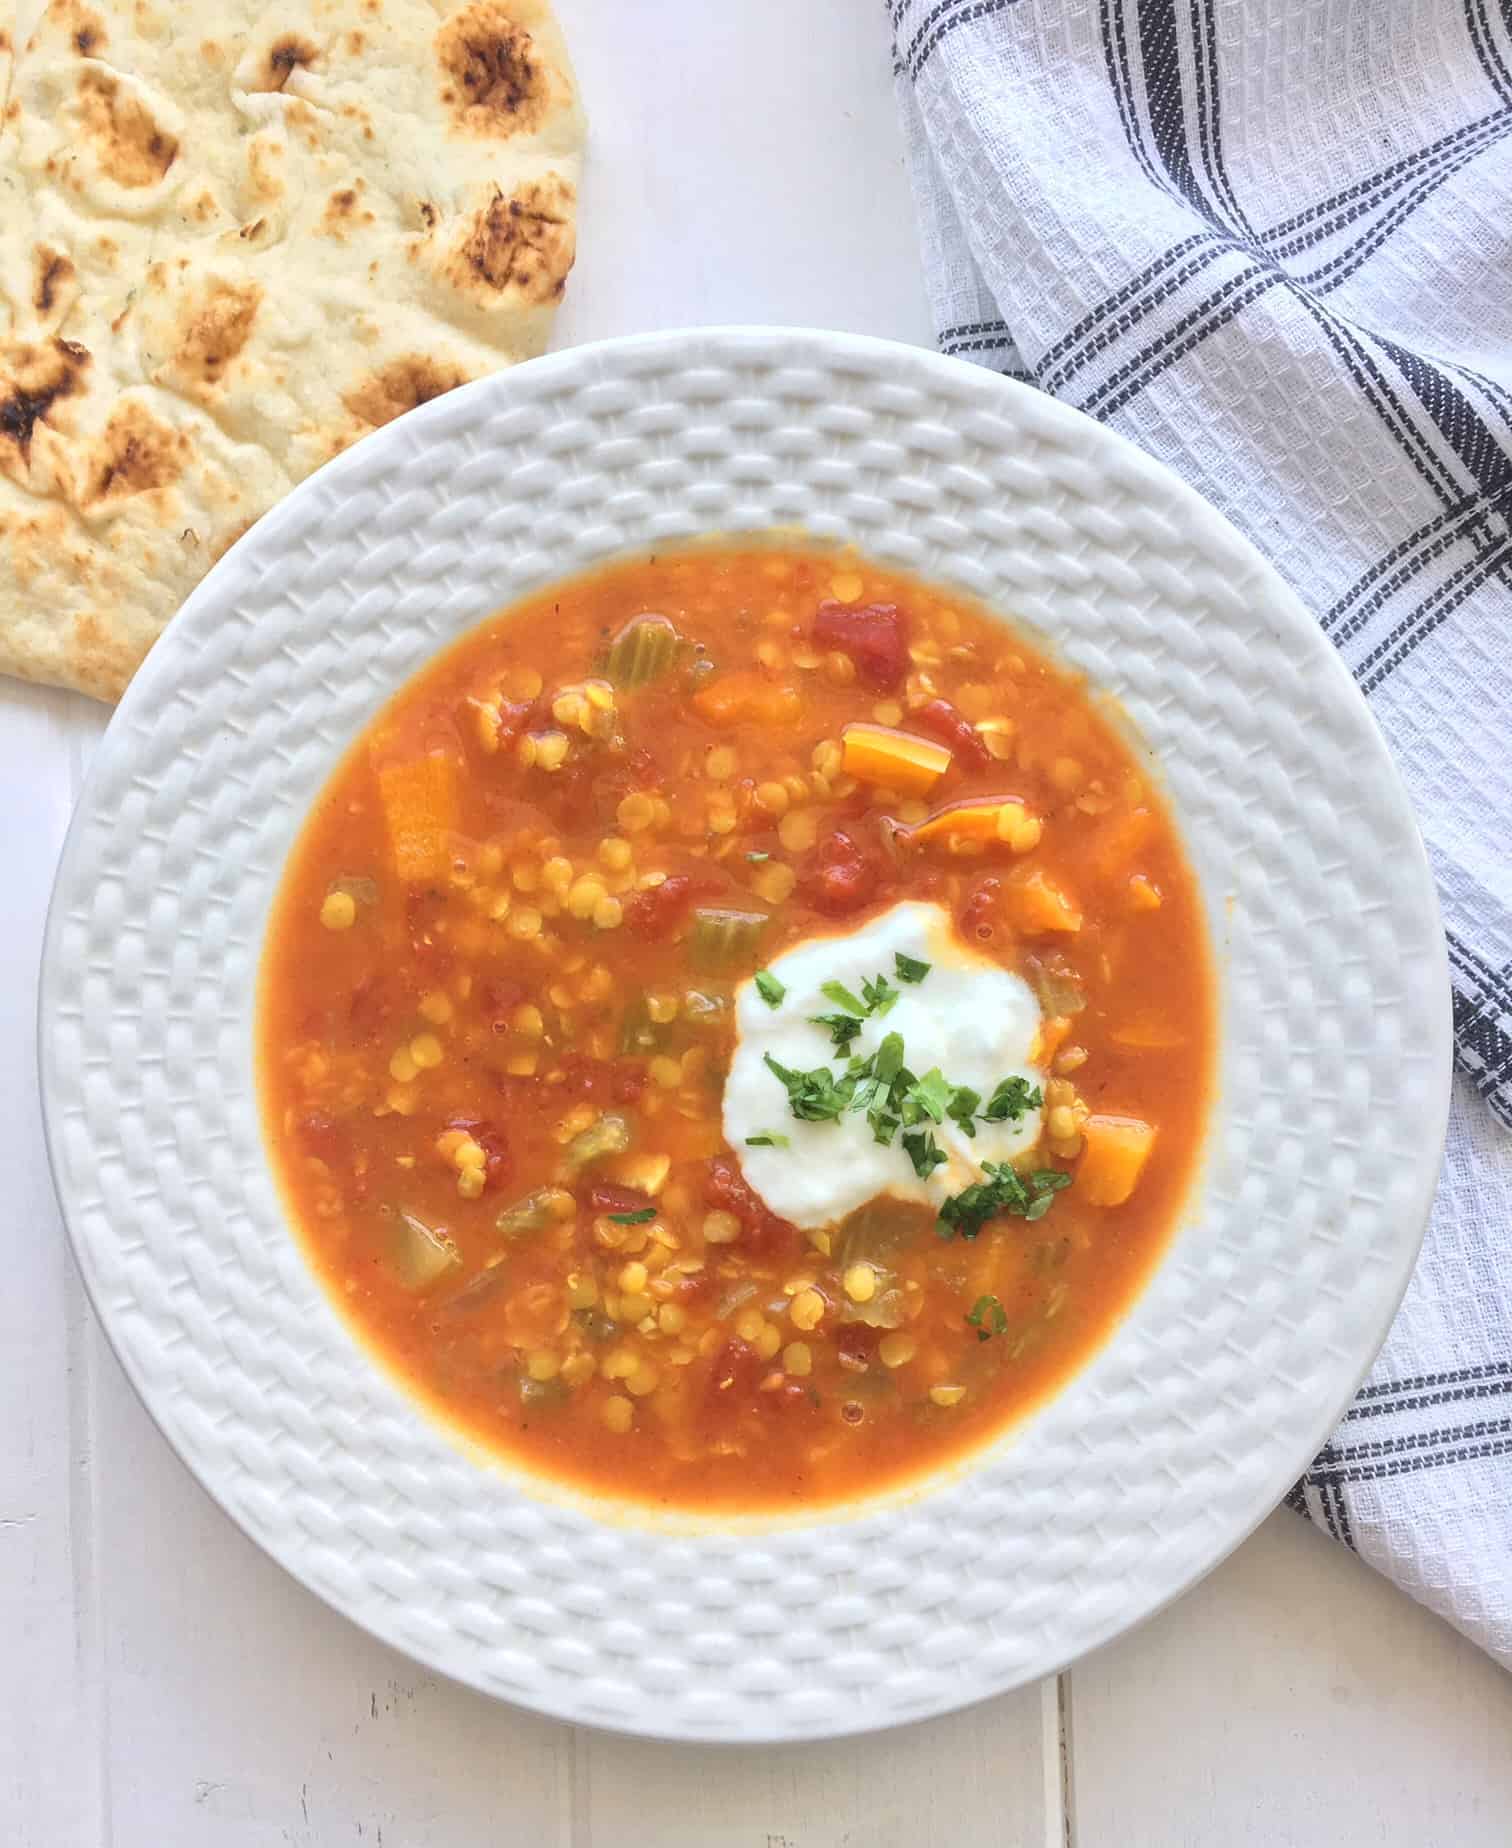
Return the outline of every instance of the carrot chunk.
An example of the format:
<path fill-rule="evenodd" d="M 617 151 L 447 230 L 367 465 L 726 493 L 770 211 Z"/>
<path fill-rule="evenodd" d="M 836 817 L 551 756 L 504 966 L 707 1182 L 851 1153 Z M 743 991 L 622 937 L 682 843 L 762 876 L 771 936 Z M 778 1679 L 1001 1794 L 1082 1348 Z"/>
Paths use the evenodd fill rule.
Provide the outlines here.
<path fill-rule="evenodd" d="M 1083 1150 L 1076 1172 L 1076 1192 L 1089 1204 L 1106 1207 L 1119 1206 L 1129 1199 L 1142 1174 L 1156 1140 L 1156 1128 L 1139 1118 L 1093 1114 L 1082 1124 Z"/>
<path fill-rule="evenodd" d="M 726 727 L 748 722 L 773 727 L 789 724 L 799 716 L 802 702 L 795 688 L 769 680 L 759 672 L 729 672 L 721 675 L 695 695 L 692 703 L 701 716 L 714 725 Z"/>
<path fill-rule="evenodd" d="M 1159 1009 L 1146 1008 L 1138 1010 L 1113 1027 L 1110 1036 L 1115 1044 L 1135 1051 L 1166 1051 L 1178 1049 L 1184 1044 L 1184 1035 Z"/>
<path fill-rule="evenodd" d="M 397 874 L 405 881 L 418 884 L 445 876 L 448 862 L 447 835 L 457 829 L 459 801 L 459 765 L 454 757 L 438 751 L 421 756 L 384 762 L 377 771 L 379 793 Z"/>
<path fill-rule="evenodd" d="M 1054 932 L 1075 932 L 1081 930 L 1083 918 L 1081 909 L 1058 883 L 1041 870 L 1037 869 L 1022 876 L 1016 876 L 1004 882 L 1000 902 L 1002 913 L 1010 924 L 1021 932 L 1031 935 Z"/>
<path fill-rule="evenodd" d="M 888 787 L 909 795 L 922 795 L 929 791 L 949 767 L 952 760 L 950 750 L 941 744 L 868 721 L 849 724 L 842 730 L 843 770 L 860 781 Z"/>
<path fill-rule="evenodd" d="M 1090 857 L 1098 876 L 1110 882 L 1132 872 L 1134 859 L 1149 842 L 1155 831 L 1155 816 L 1148 808 L 1134 808 L 1110 819 L 1099 830 L 1093 840 Z"/>
<path fill-rule="evenodd" d="M 907 831 L 906 840 L 913 845 L 942 844 L 949 850 L 957 841 L 1000 842 L 1016 852 L 1026 852 L 1039 843 L 1043 833 L 1043 823 L 1028 813 L 1022 801 L 1015 797 L 969 799 L 947 805 Z"/>
<path fill-rule="evenodd" d="M 909 841 L 918 844 L 949 838 L 989 841 L 998 839 L 998 818 L 1002 803 L 996 799 L 963 801 L 949 804 L 907 831 Z"/>

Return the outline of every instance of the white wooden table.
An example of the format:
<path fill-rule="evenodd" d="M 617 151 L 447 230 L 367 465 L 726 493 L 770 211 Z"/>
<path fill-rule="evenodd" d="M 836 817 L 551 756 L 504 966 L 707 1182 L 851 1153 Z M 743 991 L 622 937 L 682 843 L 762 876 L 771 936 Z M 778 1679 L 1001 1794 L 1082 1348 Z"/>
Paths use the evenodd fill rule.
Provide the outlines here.
<path fill-rule="evenodd" d="M 1512 1678 L 1291 1514 L 1281 1512 L 1204 1585 L 1142 1630 L 1059 1678 L 957 1717 L 858 1742 L 747 1753 L 643 1745 L 545 1723 L 423 1674 L 328 1611 L 257 1552 L 186 1475 L 128 1389 L 91 1316 L 67 1254 L 44 1161 L 34 1082 L 35 965 L 55 858 L 104 715 L 84 701 L 0 683 L 0 1169 L 7 1206 L 0 1214 L 0 1843 L 7 1848 L 309 1848 L 361 1843 L 367 1848 L 834 1848 L 1230 1844 L 1500 1848 L 1512 1840 Z M 878 0 L 559 0 L 593 118 L 592 164 L 563 342 L 695 321 L 823 323 L 929 343 Z"/>

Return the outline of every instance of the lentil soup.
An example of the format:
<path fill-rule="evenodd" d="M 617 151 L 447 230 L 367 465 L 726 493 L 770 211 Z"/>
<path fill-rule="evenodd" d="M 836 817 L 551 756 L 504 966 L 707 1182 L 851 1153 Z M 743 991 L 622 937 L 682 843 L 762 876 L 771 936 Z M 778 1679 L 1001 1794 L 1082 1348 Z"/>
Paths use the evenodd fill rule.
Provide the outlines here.
<path fill-rule="evenodd" d="M 501 612 L 408 684 L 351 750 L 318 800 L 284 875 L 263 960 L 259 1056 L 266 1132 L 291 1218 L 317 1271 L 360 1334 L 412 1390 L 510 1460 L 581 1489 L 679 1508 L 757 1513 L 866 1495 L 936 1468 L 989 1439 L 1081 1365 L 1132 1300 L 1169 1236 L 1194 1168 L 1209 1087 L 1213 1009 L 1201 903 L 1167 810 L 1135 753 L 1079 682 L 970 600 L 849 560 L 756 548 L 684 552 L 614 565 Z"/>

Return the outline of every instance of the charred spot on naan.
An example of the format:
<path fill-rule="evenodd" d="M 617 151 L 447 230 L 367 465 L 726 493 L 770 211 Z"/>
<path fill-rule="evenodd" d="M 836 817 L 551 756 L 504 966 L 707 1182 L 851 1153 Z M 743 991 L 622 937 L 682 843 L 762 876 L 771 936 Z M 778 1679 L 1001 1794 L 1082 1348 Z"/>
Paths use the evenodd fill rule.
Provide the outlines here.
<path fill-rule="evenodd" d="M 507 198 L 500 194 L 473 216 L 463 237 L 445 263 L 443 273 L 462 293 L 485 297 L 513 291 L 531 303 L 549 304 L 561 299 L 576 251 L 573 221 L 574 190 L 553 174 L 544 180 L 528 184 Z"/>
<path fill-rule="evenodd" d="M 212 278 L 196 299 L 184 305 L 172 356 L 164 372 L 180 383 L 211 387 L 221 384 L 228 366 L 240 355 L 247 343 L 263 299 L 263 289 L 254 282 L 234 283 Z"/>
<path fill-rule="evenodd" d="M 58 306 L 62 294 L 75 275 L 74 265 L 66 255 L 48 246 L 39 244 L 34 253 L 36 276 L 32 298 L 33 307 L 40 316 L 50 316 Z"/>
<path fill-rule="evenodd" d="M 533 37 L 495 0 L 474 0 L 472 4 L 442 26 L 435 43 L 442 76 L 441 100 L 452 112 L 455 123 L 469 133 L 487 137 L 505 137 L 536 127 L 545 113 L 552 91 L 548 70 L 537 53 Z"/>
<path fill-rule="evenodd" d="M 45 344 L 0 347 L 0 468 L 13 459 L 23 472 L 29 463 L 33 436 L 36 426 L 47 421 L 54 404 L 77 393 L 91 356 L 84 346 L 56 337 Z"/>
<path fill-rule="evenodd" d="M 58 40 L 68 42 L 79 57 L 86 58 L 98 56 L 107 46 L 108 38 L 104 22 L 97 13 L 77 0 L 52 0 L 44 11 L 44 19 L 54 31 Z M 0 32 L 0 50 L 5 49 L 4 35 Z"/>
<path fill-rule="evenodd" d="M 178 141 L 155 121 L 148 109 L 107 70 L 90 68 L 80 73 L 77 88 L 79 118 L 84 135 L 91 143 L 101 171 L 124 188 L 137 189 L 157 184 L 166 174 L 178 155 Z"/>
<path fill-rule="evenodd" d="M 35 0 L 50 9 L 24 83 L 0 55 L 0 115 L 13 103 L 24 129 L 32 236 L 18 224 L 10 282 L 16 328 L 0 331 L 0 507 L 57 507 L 68 524 L 50 550 L 28 537 L 39 575 L 25 592 L 17 571 L 0 568 L 0 671 L 32 672 L 108 694 L 107 676 L 75 658 L 72 617 L 86 609 L 122 637 L 157 632 L 186 589 L 254 516 L 325 459 L 380 425 L 543 344 L 551 311 L 534 244 L 560 235 L 553 203 L 523 227 L 507 199 L 525 179 L 575 178 L 581 134 L 573 83 L 546 0 L 348 0 L 309 7 L 171 8 L 150 0 Z M 49 338 L 63 333 L 87 364 L 77 382 Z M 162 428 L 143 431 L 112 415 L 134 401 Z M 551 153 L 520 170 L 504 154 L 538 142 Z M 98 14 L 109 39 L 77 41 Z M 174 449 L 163 433 L 185 430 L 193 446 Z M 23 341 L 31 348 L 21 371 L 7 363 Z M 243 294 L 215 292 L 215 284 L 256 285 Z M 0 555 L 15 564 L 9 533 Z"/>
<path fill-rule="evenodd" d="M 440 362 L 428 355 L 413 354 L 388 362 L 342 397 L 347 409 L 361 422 L 375 428 L 468 382 L 469 375 L 456 365 Z"/>
<path fill-rule="evenodd" d="M 319 227 L 321 234 L 342 238 L 350 228 L 358 224 L 374 224 L 377 215 L 363 203 L 364 182 L 359 178 L 329 194 Z"/>
<path fill-rule="evenodd" d="M 294 71 L 312 68 L 319 56 L 319 48 L 307 38 L 291 31 L 279 36 L 269 48 L 263 60 L 258 80 L 250 88 L 263 92 L 283 91 Z"/>
<path fill-rule="evenodd" d="M 171 486 L 183 473 L 185 451 L 192 445 L 187 432 L 175 430 L 160 422 L 140 402 L 128 401 L 118 406 L 108 419 L 92 461 L 85 501 L 90 506 Z"/>
<path fill-rule="evenodd" d="M 97 57 L 105 48 L 108 41 L 104 24 L 98 15 L 81 9 L 72 36 L 73 47 L 80 57 Z"/>

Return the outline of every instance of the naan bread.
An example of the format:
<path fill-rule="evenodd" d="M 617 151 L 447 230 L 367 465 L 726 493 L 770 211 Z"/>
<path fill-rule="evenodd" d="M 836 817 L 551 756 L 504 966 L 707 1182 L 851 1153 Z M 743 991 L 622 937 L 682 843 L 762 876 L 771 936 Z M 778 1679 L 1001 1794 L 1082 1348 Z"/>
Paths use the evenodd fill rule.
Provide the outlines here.
<path fill-rule="evenodd" d="M 0 51 L 0 239 L 0 669 L 114 698 L 184 596 L 222 552 L 292 485 L 371 429 L 449 389 L 543 350 L 572 260 L 583 125 L 565 47 L 544 0 L 288 0 L 270 6 L 227 0 L 205 9 L 160 0 L 52 0 L 9 70 Z"/>

